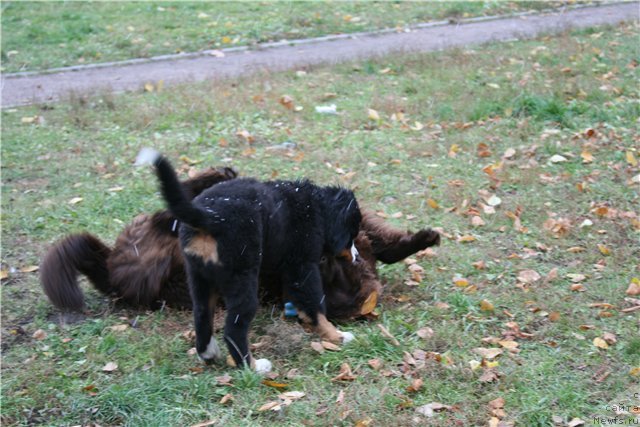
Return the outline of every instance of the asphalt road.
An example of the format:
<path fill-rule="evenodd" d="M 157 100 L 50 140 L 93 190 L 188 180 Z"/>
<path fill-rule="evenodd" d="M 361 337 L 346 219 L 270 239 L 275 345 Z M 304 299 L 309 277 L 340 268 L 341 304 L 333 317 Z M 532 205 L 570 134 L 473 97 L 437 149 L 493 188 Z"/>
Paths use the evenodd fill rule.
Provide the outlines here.
<path fill-rule="evenodd" d="M 486 42 L 533 38 L 545 34 L 551 34 L 573 29 L 605 25 L 615 25 L 627 21 L 637 21 L 640 17 L 640 2 L 627 2 L 591 7 L 570 9 L 549 13 L 491 19 L 469 20 L 457 23 L 442 23 L 415 27 L 409 32 L 383 32 L 329 37 L 266 45 L 250 49 L 232 49 L 224 51 L 224 57 L 214 56 L 207 52 L 159 57 L 114 63 L 74 67 L 41 73 L 3 74 L 1 78 L 2 94 L 2 108 L 50 102 L 65 98 L 71 92 L 86 94 L 108 91 L 116 93 L 141 90 L 145 83 L 162 81 L 165 87 L 181 83 L 223 79 L 263 71 L 270 72 L 301 68 L 309 65 L 330 64 L 359 59 L 378 57 L 401 52 L 426 52 L 481 44 Z"/>

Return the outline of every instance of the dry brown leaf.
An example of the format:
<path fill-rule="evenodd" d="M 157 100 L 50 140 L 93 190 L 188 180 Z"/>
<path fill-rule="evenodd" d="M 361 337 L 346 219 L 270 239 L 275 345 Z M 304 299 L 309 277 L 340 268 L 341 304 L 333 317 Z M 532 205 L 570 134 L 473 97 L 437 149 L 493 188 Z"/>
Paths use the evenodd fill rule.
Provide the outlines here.
<path fill-rule="evenodd" d="M 424 383 L 422 379 L 421 378 L 417 378 L 412 381 L 412 382 L 410 386 L 408 386 L 406 390 L 411 393 L 414 392 L 418 392 L 422 387 Z"/>
<path fill-rule="evenodd" d="M 128 324 L 119 324 L 121 325 L 116 325 L 109 327 L 109 329 L 115 332 L 121 332 L 126 330 L 130 327 L 129 326 Z"/>
<path fill-rule="evenodd" d="M 429 339 L 433 337 L 434 333 L 433 329 L 429 327 L 424 327 L 419 329 L 416 333 L 419 337 L 425 340 Z"/>
<path fill-rule="evenodd" d="M 321 341 L 321 344 L 324 349 L 331 351 L 339 351 L 340 349 L 341 348 L 337 345 L 333 343 L 326 341 Z"/>
<path fill-rule="evenodd" d="M 40 329 L 39 329 L 32 334 L 32 338 L 33 338 L 40 341 L 45 339 L 47 336 L 46 332 L 44 330 Z"/>
<path fill-rule="evenodd" d="M 541 277 L 540 274 L 533 270 L 529 269 L 530 270 L 524 270 L 519 272 L 517 278 L 520 282 L 528 284 L 531 284 L 538 281 Z"/>
<path fill-rule="evenodd" d="M 633 277 L 625 293 L 630 296 L 636 296 L 640 295 L 640 279 Z"/>
<path fill-rule="evenodd" d="M 271 401 L 262 405 L 258 410 L 260 412 L 264 412 L 270 410 L 274 411 L 278 411 L 281 410 L 281 406 L 280 402 L 276 401 Z"/>
<path fill-rule="evenodd" d="M 352 381 L 356 379 L 356 377 L 353 373 L 348 363 L 343 363 L 341 366 L 339 374 L 335 377 L 330 380 L 332 381 Z"/>
<path fill-rule="evenodd" d="M 572 420 L 567 423 L 567 427 L 577 427 L 585 425 L 585 421 L 579 418 L 573 418 Z"/>
<path fill-rule="evenodd" d="M 29 266 L 21 267 L 19 271 L 23 273 L 29 273 L 34 272 L 39 270 L 39 267 L 35 265 L 31 265 Z"/>
<path fill-rule="evenodd" d="M 217 420 L 211 420 L 196 424 L 191 426 L 192 427 L 206 427 L 215 425 L 219 420 L 215 419 Z"/>
<path fill-rule="evenodd" d="M 379 370 L 383 367 L 383 363 L 380 359 L 376 358 L 374 359 L 372 359 L 367 362 L 369 366 L 371 366 L 374 370 L 378 371 Z"/>
<path fill-rule="evenodd" d="M 615 345 L 617 341 L 617 338 L 615 334 L 608 332 L 604 332 L 602 337 L 607 344 L 611 345 Z"/>
<path fill-rule="evenodd" d="M 503 350 L 498 348 L 474 348 L 473 351 L 481 356 L 485 359 L 487 360 L 491 360 L 495 358 L 503 353 Z"/>
<path fill-rule="evenodd" d="M 228 373 L 223 375 L 215 378 L 218 385 L 232 386 L 232 378 Z"/>
<path fill-rule="evenodd" d="M 311 342 L 311 344 L 310 344 L 312 349 L 319 353 L 323 353 L 325 350 L 323 345 L 319 342 Z"/>
<path fill-rule="evenodd" d="M 499 379 L 499 374 L 493 369 L 485 369 L 482 375 L 477 379 L 481 382 L 493 382 Z"/>
<path fill-rule="evenodd" d="M 227 393 L 220 399 L 219 403 L 223 405 L 225 405 L 231 403 L 234 399 L 233 395 L 229 393 Z"/>
<path fill-rule="evenodd" d="M 384 336 L 389 339 L 394 346 L 399 346 L 400 342 L 381 324 L 377 324 L 378 327 L 381 331 L 383 336 Z"/>

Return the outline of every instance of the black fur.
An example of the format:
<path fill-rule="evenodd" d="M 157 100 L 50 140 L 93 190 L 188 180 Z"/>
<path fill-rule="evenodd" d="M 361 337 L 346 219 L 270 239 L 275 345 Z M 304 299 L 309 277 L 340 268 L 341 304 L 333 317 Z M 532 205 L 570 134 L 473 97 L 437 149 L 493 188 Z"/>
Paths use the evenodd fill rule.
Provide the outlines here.
<path fill-rule="evenodd" d="M 187 268 L 187 275 L 192 296 L 196 336 L 196 348 L 200 356 L 209 363 L 214 357 L 207 347 L 214 341 L 212 320 L 216 297 L 224 298 L 227 314 L 224 331 L 228 349 L 238 367 L 251 362 L 248 341 L 248 329 L 258 307 L 258 282 L 261 274 L 278 276 L 285 292 L 297 307 L 302 319 L 317 327 L 322 335 L 322 321 L 326 322 L 324 297 L 319 264 L 324 253 L 336 256 L 352 247 L 354 239 L 358 233 L 361 217 L 358 205 L 352 192 L 339 187 L 319 187 L 308 181 L 287 181 L 261 182 L 251 179 L 238 179 L 218 184 L 204 191 L 191 202 L 182 189 L 172 166 L 163 156 L 155 161 L 163 195 L 170 210 L 181 222 L 180 241 Z M 338 333 L 334 327 L 330 338 L 335 339 Z"/>

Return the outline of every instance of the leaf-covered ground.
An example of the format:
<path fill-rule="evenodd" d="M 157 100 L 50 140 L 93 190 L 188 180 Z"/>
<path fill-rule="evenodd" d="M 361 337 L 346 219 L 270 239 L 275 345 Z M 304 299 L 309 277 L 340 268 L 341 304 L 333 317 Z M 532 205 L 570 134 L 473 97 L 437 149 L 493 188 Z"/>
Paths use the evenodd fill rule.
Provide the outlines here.
<path fill-rule="evenodd" d="M 2 425 L 192 425 L 213 420 L 216 425 L 511 425 L 579 425 L 597 416 L 616 417 L 612 405 L 633 405 L 640 373 L 639 298 L 640 177 L 637 26 L 631 25 L 463 50 L 369 61 L 142 94 L 73 99 L 67 104 L 2 111 L 3 232 L 2 279 Z M 280 319 L 278 309 L 264 308 L 255 322 L 252 337 L 258 356 L 272 359 L 277 375 L 266 382 L 250 372 L 203 366 L 189 350 L 193 347 L 190 314 L 176 311 L 140 312 L 118 308 L 85 286 L 90 309 L 85 320 L 63 326 L 40 290 L 35 267 L 47 246 L 69 232 L 87 230 L 110 242 L 136 214 L 163 207 L 151 171 L 131 166 L 139 147 L 151 145 L 166 153 L 183 172 L 210 165 L 231 164 L 243 174 L 263 179 L 308 177 L 322 184 L 341 184 L 355 189 L 361 203 L 401 228 L 441 227 L 444 237 L 442 246 L 396 265 L 379 267 L 386 287 L 375 321 L 341 325 L 358 339 L 342 350 L 319 353 L 311 347 L 316 338 Z M 320 114 L 314 107 L 336 104 L 337 114 Z"/>
<path fill-rule="evenodd" d="M 5 72 L 40 70 L 56 67 L 147 57 L 158 55 L 251 45 L 258 43 L 389 28 L 403 29 L 408 25 L 429 21 L 529 11 L 593 2 L 558 1 L 540 2 L 533 1 L 511 2 L 496 1 L 474 2 L 362 2 L 352 1 L 326 2 L 304 2 L 288 1 L 266 2 L 49 2 L 7 1 L 2 3 L 2 67 Z"/>

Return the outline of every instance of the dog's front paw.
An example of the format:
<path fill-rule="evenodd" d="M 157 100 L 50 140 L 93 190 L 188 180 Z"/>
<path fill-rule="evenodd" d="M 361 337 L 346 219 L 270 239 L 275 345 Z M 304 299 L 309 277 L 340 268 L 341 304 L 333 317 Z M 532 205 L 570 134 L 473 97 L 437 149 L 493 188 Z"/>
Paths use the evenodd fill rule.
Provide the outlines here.
<path fill-rule="evenodd" d="M 223 359 L 222 353 L 218 344 L 214 337 L 212 336 L 204 352 L 199 353 L 199 357 L 208 365 L 222 361 Z"/>
<path fill-rule="evenodd" d="M 262 358 L 264 359 L 259 359 L 255 360 L 254 365 L 254 369 L 258 374 L 262 374 L 263 375 L 269 373 L 272 369 L 272 363 L 267 359 Z"/>
<path fill-rule="evenodd" d="M 417 232 L 411 236 L 411 240 L 416 247 L 417 250 L 425 249 L 432 246 L 436 246 L 440 245 L 440 235 L 437 231 L 430 229 L 424 229 Z"/>
<path fill-rule="evenodd" d="M 339 331 L 339 332 L 342 336 L 342 344 L 347 344 L 355 339 L 355 335 L 350 332 L 345 332 Z"/>

